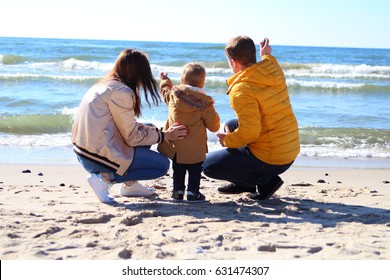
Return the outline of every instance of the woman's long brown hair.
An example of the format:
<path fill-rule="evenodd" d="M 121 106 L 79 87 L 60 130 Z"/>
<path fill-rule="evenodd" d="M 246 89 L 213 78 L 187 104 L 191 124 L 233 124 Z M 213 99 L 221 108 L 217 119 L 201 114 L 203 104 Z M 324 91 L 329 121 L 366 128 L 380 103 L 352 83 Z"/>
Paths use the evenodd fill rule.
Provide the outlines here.
<path fill-rule="evenodd" d="M 143 89 L 145 98 L 150 108 L 151 105 L 148 96 L 149 95 L 151 97 L 154 105 L 158 105 L 161 100 L 158 91 L 157 83 L 153 76 L 148 59 L 145 53 L 137 50 L 127 49 L 120 53 L 116 61 L 112 70 L 101 80 L 115 79 L 124 83 L 134 91 L 136 98 L 134 109 L 135 114 L 138 118 L 141 114 L 141 110 L 140 87 Z"/>

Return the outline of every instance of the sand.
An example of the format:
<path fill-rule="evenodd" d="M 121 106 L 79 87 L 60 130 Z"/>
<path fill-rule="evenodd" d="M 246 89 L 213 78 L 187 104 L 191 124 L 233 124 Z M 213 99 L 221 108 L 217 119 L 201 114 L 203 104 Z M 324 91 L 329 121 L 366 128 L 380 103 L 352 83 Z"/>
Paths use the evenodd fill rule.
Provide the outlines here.
<path fill-rule="evenodd" d="M 268 201 L 258 202 L 248 199 L 246 194 L 232 195 L 219 194 L 216 189 L 225 182 L 202 178 L 201 189 L 209 201 L 204 203 L 179 203 L 171 200 L 172 180 L 169 174 L 163 178 L 142 182 L 147 185 L 156 187 L 157 196 L 149 198 L 132 198 L 116 196 L 119 186 L 115 184 L 112 189 L 116 202 L 111 205 L 100 203 L 85 179 L 87 174 L 80 165 L 56 165 L 4 164 L 0 167 L 0 217 L 1 221 L 0 242 L 0 259 L 5 260 L 220 260 L 375 260 L 390 259 L 390 169 L 292 168 L 281 176 L 285 183 L 279 191 Z"/>

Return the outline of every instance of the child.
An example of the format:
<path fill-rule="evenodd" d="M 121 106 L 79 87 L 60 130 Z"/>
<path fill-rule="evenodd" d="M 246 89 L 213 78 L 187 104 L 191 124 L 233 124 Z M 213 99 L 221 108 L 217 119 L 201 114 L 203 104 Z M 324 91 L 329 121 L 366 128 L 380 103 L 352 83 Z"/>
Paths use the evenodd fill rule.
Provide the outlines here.
<path fill-rule="evenodd" d="M 165 127 L 178 123 L 187 127 L 188 131 L 187 137 L 183 140 L 179 141 L 166 140 L 158 145 L 158 151 L 170 158 L 173 162 L 173 192 L 171 197 L 176 200 L 183 200 L 185 187 L 185 175 L 188 170 L 188 178 L 187 201 L 192 202 L 196 202 L 205 201 L 205 196 L 199 192 L 199 188 L 202 170 L 201 166 L 206 157 L 207 149 L 207 128 L 212 132 L 218 131 L 220 126 L 220 118 L 213 105 L 214 103 L 213 99 L 202 89 L 205 83 L 206 72 L 203 66 L 196 62 L 192 62 L 185 65 L 181 76 L 181 84 L 177 86 L 173 86 L 172 82 L 168 77 L 168 73 L 161 73 L 160 91 L 166 104 L 168 105 L 168 119 Z"/>

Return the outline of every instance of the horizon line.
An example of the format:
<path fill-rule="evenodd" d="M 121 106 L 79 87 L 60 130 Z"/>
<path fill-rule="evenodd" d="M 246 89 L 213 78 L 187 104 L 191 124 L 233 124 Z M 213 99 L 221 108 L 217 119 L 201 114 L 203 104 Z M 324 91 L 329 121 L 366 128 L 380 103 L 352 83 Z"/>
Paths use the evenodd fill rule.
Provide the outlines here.
<path fill-rule="evenodd" d="M 174 41 L 152 40 L 146 40 L 124 39 L 113 39 L 91 38 L 80 38 L 74 37 L 76 38 L 64 37 L 46 37 L 24 36 L 14 36 L 0 35 L 0 38 L 9 38 L 32 39 L 42 39 L 65 40 L 73 40 L 96 41 L 116 41 L 137 42 L 141 42 L 176 43 L 200 44 L 207 44 L 226 45 L 226 42 L 206 42 L 184 41 Z M 333 48 L 356 49 L 376 49 L 389 50 L 390 48 L 380 47 L 364 47 L 342 46 L 332 46 L 310 45 L 300 45 L 278 44 L 272 44 L 272 46 L 279 46 L 298 47 L 302 47 L 325 48 Z"/>

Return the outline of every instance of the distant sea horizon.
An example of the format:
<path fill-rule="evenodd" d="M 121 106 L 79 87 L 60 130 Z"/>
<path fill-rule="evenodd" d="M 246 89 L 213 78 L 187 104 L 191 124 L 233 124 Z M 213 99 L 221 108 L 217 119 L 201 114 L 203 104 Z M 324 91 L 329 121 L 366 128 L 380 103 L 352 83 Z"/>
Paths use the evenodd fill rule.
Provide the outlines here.
<path fill-rule="evenodd" d="M 90 87 L 110 70 L 117 56 L 125 48 L 139 49 L 147 53 L 156 82 L 161 71 L 168 72 L 174 83 L 178 84 L 182 66 L 189 61 L 198 61 L 204 65 L 207 73 L 205 91 L 214 98 L 216 108 L 223 122 L 235 117 L 226 94 L 226 79 L 232 75 L 224 54 L 225 43 L 208 43 L 73 39 L 13 37 L 0 37 L 0 164 L 27 163 L 53 163 L 76 164 L 70 141 L 70 130 L 81 98 Z M 390 49 L 305 46 L 284 46 L 271 44 L 273 48 L 272 54 L 277 58 L 285 74 L 293 108 L 298 120 L 302 147 L 299 159 L 302 166 L 308 164 L 313 166 L 319 158 L 331 165 L 360 167 L 376 161 L 375 166 L 390 168 L 390 115 L 387 110 L 390 103 Z M 164 125 L 167 115 L 166 105 L 162 103 L 157 107 L 149 108 L 144 101 L 140 121 L 152 122 L 159 126 Z M 214 134 L 209 133 L 209 150 L 221 149 Z"/>
<path fill-rule="evenodd" d="M 33 39 L 44 40 L 69 40 L 92 41 L 102 41 L 123 42 L 127 42 L 146 43 L 150 42 L 157 43 L 177 43 L 182 44 L 180 43 L 187 44 L 212 44 L 221 45 L 225 46 L 227 41 L 225 42 L 212 42 L 178 41 L 173 41 L 137 40 L 120 39 L 86 38 L 70 38 L 63 37 L 65 38 L 59 37 L 41 37 L 19 36 L 1 36 L 0 34 L 0 38 L 17 39 L 30 39 L 35 40 Z M 272 44 L 270 45 L 281 47 L 296 47 L 323 48 L 327 48 L 350 49 L 362 49 L 385 50 L 390 50 L 390 47 L 371 47 L 349 46 L 336 46 L 328 45 L 330 46 L 310 45 L 302 45 L 280 44 Z M 258 42 L 254 40 L 256 45 Z"/>

